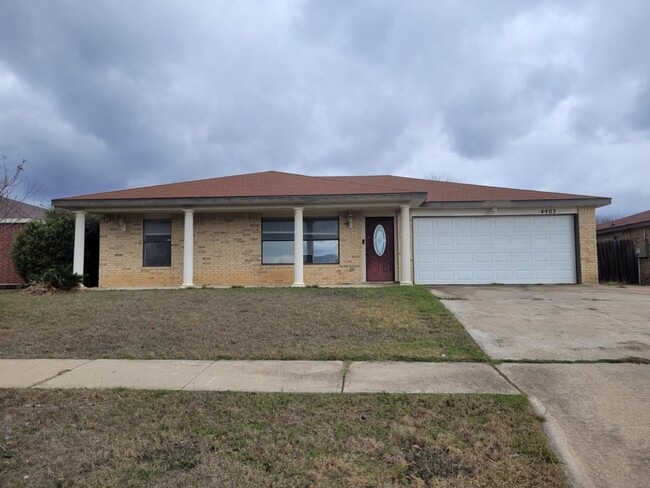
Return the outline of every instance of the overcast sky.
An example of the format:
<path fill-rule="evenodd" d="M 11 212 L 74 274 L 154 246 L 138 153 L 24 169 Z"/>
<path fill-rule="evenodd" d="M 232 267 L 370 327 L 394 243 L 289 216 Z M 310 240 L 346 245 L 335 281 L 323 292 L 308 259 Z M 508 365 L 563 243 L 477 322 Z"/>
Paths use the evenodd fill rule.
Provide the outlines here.
<path fill-rule="evenodd" d="M 600 213 L 622 215 L 650 209 L 650 4 L 649 0 L 556 1 L 494 0 L 351 1 L 347 0 L 119 1 L 0 0 L 0 150 L 12 164 L 27 158 L 27 176 L 39 180 L 41 199 L 137 186 L 275 169 L 314 175 L 352 174 L 437 175 L 471 183 L 611 196 L 615 202 Z"/>

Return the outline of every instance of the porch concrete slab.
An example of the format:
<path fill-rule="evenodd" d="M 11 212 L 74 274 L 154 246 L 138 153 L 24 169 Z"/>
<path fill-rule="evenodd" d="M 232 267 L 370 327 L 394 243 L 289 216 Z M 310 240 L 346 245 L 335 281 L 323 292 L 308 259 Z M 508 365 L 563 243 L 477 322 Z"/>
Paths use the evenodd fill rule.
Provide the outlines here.
<path fill-rule="evenodd" d="M 613 364 L 599 363 L 595 364 L 503 364 L 498 367 L 505 375 L 527 394 L 533 405 L 546 420 L 544 426 L 556 452 L 560 455 L 572 485 L 576 487 L 598 487 L 627 488 L 647 486 L 650 474 L 650 364 Z"/>
<path fill-rule="evenodd" d="M 262 360 L 258 361 L 230 360 L 228 361 L 216 361 L 186 386 L 185 390 L 239 391 L 250 392 L 326 393 L 340 393 L 342 388 L 343 374 L 343 361 L 284 361 Z"/>
<path fill-rule="evenodd" d="M 372 393 L 377 392 L 400 393 L 476 393 L 519 394 L 518 390 L 510 384 L 490 365 L 477 363 L 424 363 L 402 362 L 354 362 L 350 365 L 345 381 L 344 393 Z"/>
<path fill-rule="evenodd" d="M 88 362 L 88 360 L 65 359 L 0 359 L 0 388 L 27 388 L 65 372 L 76 368 Z"/>
<path fill-rule="evenodd" d="M 102 359 L 89 362 L 70 372 L 56 377 L 36 386 L 39 388 L 122 388 L 179 390 L 209 366 L 213 361 L 159 360 L 120 360 Z"/>

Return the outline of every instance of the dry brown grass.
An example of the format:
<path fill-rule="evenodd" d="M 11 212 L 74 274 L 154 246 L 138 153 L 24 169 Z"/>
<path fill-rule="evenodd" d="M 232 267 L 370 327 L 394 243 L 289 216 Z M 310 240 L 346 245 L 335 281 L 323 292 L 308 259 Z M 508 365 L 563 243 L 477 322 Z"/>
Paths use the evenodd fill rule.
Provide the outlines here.
<path fill-rule="evenodd" d="M 565 478 L 540 429 L 540 424 L 524 397 L 477 395 L 323 395 L 245 394 L 203 392 L 0 390 L 0 409 L 4 439 L 0 439 L 0 486 L 329 486 L 534 487 L 568 487 Z"/>
<path fill-rule="evenodd" d="M 426 289 L 419 287 L 388 287 L 384 288 L 306 289 L 276 288 L 241 289 L 105 291 L 37 296 L 14 293 L 0 293 L 0 358 L 130 358 L 207 359 L 250 359 L 449 360 L 486 360 L 485 356 L 450 312 Z"/>

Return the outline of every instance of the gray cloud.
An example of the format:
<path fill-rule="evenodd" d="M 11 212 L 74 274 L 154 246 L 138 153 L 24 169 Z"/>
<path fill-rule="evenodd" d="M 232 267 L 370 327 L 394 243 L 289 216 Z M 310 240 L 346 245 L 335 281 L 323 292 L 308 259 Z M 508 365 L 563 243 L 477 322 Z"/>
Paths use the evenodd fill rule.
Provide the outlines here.
<path fill-rule="evenodd" d="M 0 151 L 14 160 L 28 158 L 30 175 L 39 180 L 45 198 L 125 187 L 272 169 L 318 174 L 357 173 L 393 173 L 421 177 L 440 172 L 470 182 L 614 196 L 615 205 L 605 212 L 624 213 L 650 209 L 650 191 L 645 183 L 650 175 L 650 56 L 649 3 L 641 0 L 544 1 L 471 2 L 296 0 L 221 2 L 193 2 L 190 8 L 171 1 L 23 2 L 9 0 L 0 6 Z"/>

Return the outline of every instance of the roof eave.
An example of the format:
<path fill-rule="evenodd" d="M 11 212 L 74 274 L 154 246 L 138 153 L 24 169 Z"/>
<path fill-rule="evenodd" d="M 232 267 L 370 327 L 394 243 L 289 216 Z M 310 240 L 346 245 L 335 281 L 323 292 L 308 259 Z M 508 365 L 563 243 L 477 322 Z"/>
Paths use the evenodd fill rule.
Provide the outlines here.
<path fill-rule="evenodd" d="M 592 207 L 596 208 L 605 206 L 611 204 L 611 198 L 595 197 L 597 198 L 559 199 L 520 200 L 496 200 L 474 201 L 437 202 L 431 201 L 426 202 L 421 206 L 424 208 L 488 208 L 492 207 L 511 208 L 556 207 L 578 206 L 585 207 Z"/>
<path fill-rule="evenodd" d="M 418 208 L 426 199 L 426 193 L 421 192 L 405 193 L 333 195 L 276 196 L 228 197 L 158 198 L 106 199 L 53 199 L 51 206 L 71 210 L 109 210 L 113 208 L 126 209 L 184 208 L 205 207 L 237 207 L 248 206 L 252 207 L 268 205 L 282 205 L 291 206 L 315 204 L 336 204 L 391 203 L 409 204 Z"/>

